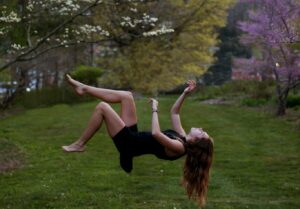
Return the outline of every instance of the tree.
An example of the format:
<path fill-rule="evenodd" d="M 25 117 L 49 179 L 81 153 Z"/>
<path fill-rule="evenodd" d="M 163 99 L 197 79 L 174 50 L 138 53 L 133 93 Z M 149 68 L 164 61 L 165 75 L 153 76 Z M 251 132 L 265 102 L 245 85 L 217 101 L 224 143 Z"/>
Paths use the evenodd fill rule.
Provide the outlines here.
<path fill-rule="evenodd" d="M 0 37 L 1 43 L 0 56 L 1 60 L 0 73 L 4 70 L 18 69 L 20 78 L 13 78 L 17 82 L 20 80 L 24 81 L 27 74 L 28 69 L 20 67 L 20 62 L 33 61 L 39 56 L 57 48 L 90 43 L 101 43 L 114 42 L 125 45 L 130 43 L 132 40 L 146 36 L 154 36 L 173 32 L 173 30 L 165 25 L 156 17 L 147 13 L 147 8 L 156 2 L 152 0 L 138 1 L 129 0 L 125 1 L 117 0 L 113 1 L 89 0 L 70 0 L 66 1 L 58 0 L 47 1 L 37 0 L 27 0 L 11 1 L 7 0 L 1 5 L 0 24 Z M 101 16 L 100 21 L 95 21 L 94 16 L 98 10 L 103 10 L 108 8 L 116 8 L 119 13 L 106 16 Z M 7 94 L 2 102 L 2 107 L 6 107 L 8 102 L 25 86 L 25 82 L 19 82 L 18 88 L 11 94 Z M 142 5 L 143 13 L 130 13 L 138 5 Z M 34 66 L 34 63 L 32 63 L 26 67 Z M 127 26 L 130 26 L 130 31 Z"/>
<path fill-rule="evenodd" d="M 137 37 L 148 36 L 173 32 L 173 30 L 163 25 L 156 27 L 159 22 L 157 18 L 145 13 L 145 8 L 142 15 L 132 17 L 128 11 L 136 4 L 146 4 L 154 1 L 110 1 L 106 2 L 99 0 L 73 0 L 63 1 L 59 0 L 49 1 L 31 0 L 25 1 L 25 0 L 19 3 L 20 9 L 18 13 L 14 11 L 7 12 L 6 10 L 2 10 L 2 16 L 0 20 L 2 24 L 0 35 L 5 36 L 9 36 L 5 38 L 11 39 L 16 28 L 22 31 L 25 36 L 22 40 L 16 40 L 20 43 L 14 43 L 15 40 L 10 40 L 11 44 L 9 49 L 14 55 L 8 63 L 0 67 L 1 71 L 13 64 L 17 62 L 31 60 L 40 55 L 54 48 L 63 47 L 67 47 L 74 44 L 90 42 L 108 41 L 112 40 L 121 42 L 123 37 Z M 106 24 L 105 27 L 98 25 L 93 25 L 87 24 L 88 18 L 93 16 L 94 11 L 92 9 L 99 6 L 100 5 L 106 8 L 110 7 L 123 8 L 119 10 L 120 13 L 116 14 L 117 18 L 113 19 L 114 25 Z M 123 30 L 128 24 L 132 29 L 131 31 Z M 2 9 L 7 9 L 7 6 L 2 6 Z M 114 33 L 117 29 L 119 33 Z"/>
<path fill-rule="evenodd" d="M 209 67 L 207 71 L 203 77 L 206 84 L 220 85 L 227 81 L 231 79 L 232 67 L 232 61 L 233 57 L 244 57 L 248 58 L 251 57 L 251 52 L 250 48 L 243 45 L 238 41 L 241 35 L 241 31 L 237 28 L 237 22 L 246 19 L 246 12 L 249 8 L 250 5 L 238 2 L 230 9 L 227 19 L 227 23 L 226 26 L 219 29 L 218 32 L 218 38 L 220 41 L 217 47 L 217 49 L 214 55 L 216 59 L 214 63 Z"/>
<path fill-rule="evenodd" d="M 108 83 L 113 83 L 120 87 L 126 87 L 145 92 L 156 94 L 161 90 L 169 90 L 174 88 L 188 79 L 195 79 L 204 73 L 213 60 L 211 48 L 217 43 L 216 32 L 216 28 L 224 25 L 227 13 L 227 9 L 233 1 L 229 0 L 220 2 L 215 0 L 209 1 L 205 0 L 200 2 L 195 0 L 193 1 L 158 1 L 154 8 L 151 10 L 156 16 L 165 17 L 169 26 L 174 29 L 174 33 L 170 33 L 165 36 L 162 36 L 154 40 L 148 39 L 138 39 L 134 41 L 130 47 L 121 49 L 110 61 L 101 59 L 99 60 L 99 64 L 105 64 L 104 69 L 110 70 L 102 80 Z"/>
<path fill-rule="evenodd" d="M 287 97 L 291 89 L 292 89 L 300 84 L 300 68 L 299 70 L 300 58 L 299 53 L 291 47 L 291 44 L 299 42 L 299 30 L 297 26 L 300 15 L 300 5 L 298 1 L 292 0 L 247 0 L 242 2 L 251 3 L 255 5 L 255 10 L 248 11 L 249 19 L 246 21 L 240 22 L 239 27 L 246 34 L 241 38 L 242 43 L 250 45 L 258 51 L 255 59 L 250 59 L 248 64 L 244 63 L 249 66 L 254 65 L 261 70 L 268 70 L 273 73 L 276 84 L 276 89 L 278 104 L 277 115 L 284 115 L 286 110 Z"/>

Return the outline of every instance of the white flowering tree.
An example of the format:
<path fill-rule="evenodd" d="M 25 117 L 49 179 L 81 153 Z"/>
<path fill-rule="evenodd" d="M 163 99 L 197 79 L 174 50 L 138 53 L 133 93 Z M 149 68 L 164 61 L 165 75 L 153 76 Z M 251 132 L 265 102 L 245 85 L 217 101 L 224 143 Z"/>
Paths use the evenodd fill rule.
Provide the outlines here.
<path fill-rule="evenodd" d="M 31 61 L 53 49 L 74 45 L 90 43 L 97 43 L 113 41 L 119 44 L 130 44 L 131 41 L 137 38 L 152 36 L 173 32 L 173 30 L 166 25 L 156 17 L 148 13 L 148 9 L 155 4 L 156 0 L 61 0 L 49 0 L 45 1 L 41 0 L 5 0 L 0 7 L 0 73 L 5 70 L 10 70 L 10 67 L 14 66 L 21 62 Z"/>
<path fill-rule="evenodd" d="M 13 64 L 17 62 L 31 60 L 44 53 L 54 48 L 63 47 L 67 47 L 74 44 L 112 40 L 121 40 L 126 35 L 135 38 L 143 36 L 149 36 L 165 34 L 174 31 L 164 25 L 160 25 L 157 29 L 158 17 L 152 17 L 145 12 L 141 15 L 137 10 L 137 5 L 142 4 L 153 3 L 153 1 L 147 1 L 143 0 L 137 1 L 130 0 L 124 1 L 79 0 L 51 0 L 47 1 L 37 0 L 28 0 L 23 2 L 19 10 L 14 10 L 10 7 L 3 5 L 0 7 L 1 11 L 0 22 L 0 40 L 7 38 L 11 41 L 6 44 L 3 52 L 11 55 L 6 61 L 4 65 L 0 66 L 0 72 Z M 114 21 L 114 25 L 107 25 L 103 26 L 94 24 L 88 24 L 96 11 L 99 5 L 107 9 L 110 7 L 120 8 L 118 14 L 112 14 L 110 22 Z M 22 28 L 24 37 L 16 42 L 9 37 L 16 27 Z M 122 35 L 116 36 L 110 36 L 110 32 L 115 30 L 116 27 L 122 29 Z M 93 23 L 101 23 L 101 21 L 93 21 Z"/>

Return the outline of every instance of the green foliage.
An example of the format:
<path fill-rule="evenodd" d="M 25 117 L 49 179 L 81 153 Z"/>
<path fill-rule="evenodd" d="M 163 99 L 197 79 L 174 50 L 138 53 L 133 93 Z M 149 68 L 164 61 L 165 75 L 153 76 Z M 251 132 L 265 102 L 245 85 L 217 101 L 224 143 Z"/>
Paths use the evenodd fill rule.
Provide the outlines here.
<path fill-rule="evenodd" d="M 228 25 L 219 30 L 219 38 L 221 41 L 219 45 L 219 49 L 214 55 L 216 59 L 213 65 L 210 66 L 207 72 L 204 77 L 205 83 L 210 84 L 218 85 L 222 84 L 231 79 L 231 69 L 232 61 L 233 57 L 250 57 L 251 53 L 250 49 L 244 46 L 239 43 L 239 37 L 240 35 L 237 29 L 233 26 Z"/>
<path fill-rule="evenodd" d="M 198 98 L 199 100 L 220 99 L 228 100 L 235 104 L 252 107 L 256 107 L 275 103 L 274 94 L 275 89 L 274 82 L 272 81 L 261 82 L 255 81 L 231 81 L 219 86 L 209 86 L 200 88 L 200 95 Z"/>
<path fill-rule="evenodd" d="M 80 65 L 81 66 L 77 66 L 71 73 L 72 77 L 77 80 L 86 84 L 88 84 L 93 86 L 97 86 L 98 81 L 97 83 L 98 78 L 102 75 L 102 69 L 98 67 L 94 67 L 90 66 Z"/>
<path fill-rule="evenodd" d="M 273 96 L 274 92 L 274 82 L 272 81 L 258 82 L 260 81 L 233 81 L 226 83 L 223 88 L 224 88 L 225 92 L 232 92 L 238 94 L 243 94 L 247 95 L 251 98 L 256 99 L 263 99 L 267 100 L 271 98 Z"/>
<path fill-rule="evenodd" d="M 211 49 L 217 43 L 216 32 L 217 27 L 224 26 L 227 13 L 227 9 L 233 1 L 229 0 L 223 1 L 206 1 L 202 6 L 195 0 L 190 1 L 161 1 L 154 7 L 160 9 L 154 9 L 156 15 L 169 18 L 176 32 L 157 38 L 139 39 L 134 41 L 129 48 L 123 48 L 117 56 L 110 59 L 99 59 L 100 64 L 109 70 L 103 78 L 102 82 L 120 87 L 132 88 L 139 91 L 156 94 L 162 90 L 170 90 L 188 79 L 194 79 L 200 76 L 206 71 L 208 66 L 213 60 Z"/>
<path fill-rule="evenodd" d="M 294 95 L 290 94 L 289 95 L 287 99 L 287 107 L 291 108 L 292 107 L 300 106 L 300 97 L 299 93 L 298 95 Z"/>
<path fill-rule="evenodd" d="M 104 127 L 100 130 L 88 144 L 85 153 L 79 153 L 66 154 L 61 150 L 61 146 L 73 142 L 82 132 L 97 102 L 76 105 L 59 105 L 48 108 L 30 110 L 12 117 L 0 120 L 0 148 L 2 144 L 1 139 L 5 139 L 11 143 L 15 144 L 24 152 L 26 161 L 22 168 L 14 171 L 5 173 L 0 175 L 0 208 L 28 209 L 39 208 L 51 208 L 130 209 L 198 209 L 197 205 L 192 201 L 188 199 L 180 183 L 184 158 L 174 161 L 168 161 L 160 160 L 151 155 L 147 155 L 135 158 L 133 172 L 129 175 L 122 171 L 119 165 L 119 154 Z M 299 178 L 300 166 L 299 155 L 300 137 L 299 132 L 290 124 L 281 119 L 259 112 L 242 108 L 217 105 L 200 105 L 198 101 L 190 98 L 185 103 L 181 118 L 185 128 L 197 125 L 201 125 L 215 139 L 215 152 L 208 193 L 206 209 L 276 209 L 280 208 L 289 209 L 298 209 L 300 204 L 299 195 Z M 137 101 L 139 120 L 139 130 L 145 130 L 150 128 L 151 108 L 147 106 L 147 99 Z M 160 120 L 162 129 L 170 128 L 169 108 L 175 100 L 168 97 L 160 100 Z"/>
<path fill-rule="evenodd" d="M 131 47 L 127 49 L 125 54 L 113 59 L 113 62 L 109 64 L 110 68 L 116 69 L 114 71 L 110 72 L 103 77 L 100 82 L 108 85 L 112 84 L 119 88 L 131 88 L 138 91 L 143 92 L 157 94 L 159 90 L 169 90 L 186 81 L 186 76 L 191 73 L 176 65 L 176 62 L 171 62 L 176 60 L 176 56 L 172 54 L 167 46 L 162 46 L 167 43 L 163 41 L 159 42 L 153 40 L 141 41 L 143 40 L 133 43 Z"/>
<path fill-rule="evenodd" d="M 239 42 L 240 36 L 242 35 L 240 30 L 237 27 L 238 22 L 248 17 L 246 12 L 249 6 L 243 2 L 237 1 L 233 7 L 229 9 L 229 13 L 227 18 L 228 20 L 226 26 L 219 29 L 218 32 L 218 38 L 220 41 L 218 45 L 218 49 L 213 56 L 216 58 L 214 63 L 210 66 L 207 72 L 204 76 L 204 80 L 206 84 L 212 85 L 218 85 L 222 84 L 231 79 L 232 61 L 233 57 L 243 57 L 247 58 L 251 57 L 251 48 L 243 45 Z"/>

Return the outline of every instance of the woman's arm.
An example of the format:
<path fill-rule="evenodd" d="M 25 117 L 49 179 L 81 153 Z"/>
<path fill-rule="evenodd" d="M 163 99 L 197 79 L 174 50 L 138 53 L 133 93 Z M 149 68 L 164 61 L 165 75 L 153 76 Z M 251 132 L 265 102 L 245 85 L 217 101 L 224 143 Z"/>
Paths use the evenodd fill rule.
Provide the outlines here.
<path fill-rule="evenodd" d="M 180 141 L 170 139 L 170 138 L 161 132 L 158 117 L 158 104 L 157 100 L 153 99 L 151 99 L 150 102 L 152 106 L 152 134 L 155 139 L 163 146 L 174 153 L 178 153 L 180 154 L 184 152 L 184 148 L 181 142 L 178 142 Z"/>
<path fill-rule="evenodd" d="M 176 101 L 172 107 L 170 112 L 171 114 L 171 120 L 173 129 L 178 133 L 183 136 L 186 136 L 186 134 L 183 128 L 182 128 L 180 116 L 180 110 L 182 105 L 184 101 L 186 96 L 195 89 L 196 85 L 196 82 L 191 80 L 187 82 L 188 86 L 184 91 L 179 97 Z"/>

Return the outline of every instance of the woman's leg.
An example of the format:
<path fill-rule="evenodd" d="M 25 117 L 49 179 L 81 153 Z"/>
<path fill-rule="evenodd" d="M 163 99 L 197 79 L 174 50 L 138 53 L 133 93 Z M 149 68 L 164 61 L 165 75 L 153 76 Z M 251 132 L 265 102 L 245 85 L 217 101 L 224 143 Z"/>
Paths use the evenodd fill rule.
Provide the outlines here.
<path fill-rule="evenodd" d="M 94 87 L 83 84 L 73 79 L 68 75 L 66 77 L 68 82 L 74 87 L 75 92 L 79 95 L 87 94 L 98 98 L 106 102 L 111 103 L 121 103 L 121 117 L 124 122 L 127 126 L 131 126 L 136 124 L 137 122 L 136 109 L 134 100 L 131 92 L 127 91 L 121 91 Z"/>
<path fill-rule="evenodd" d="M 64 146 L 62 147 L 65 151 L 70 152 L 79 152 L 84 151 L 85 147 L 85 145 L 92 137 L 98 130 L 101 126 L 103 121 L 105 122 L 107 130 L 110 136 L 113 137 L 123 128 L 125 127 L 125 123 L 124 122 L 119 116 L 112 108 L 110 105 L 104 102 L 100 102 L 96 107 L 89 122 L 87 127 L 82 134 L 79 139 L 70 145 L 68 146 Z"/>

